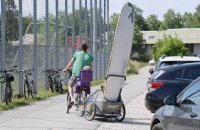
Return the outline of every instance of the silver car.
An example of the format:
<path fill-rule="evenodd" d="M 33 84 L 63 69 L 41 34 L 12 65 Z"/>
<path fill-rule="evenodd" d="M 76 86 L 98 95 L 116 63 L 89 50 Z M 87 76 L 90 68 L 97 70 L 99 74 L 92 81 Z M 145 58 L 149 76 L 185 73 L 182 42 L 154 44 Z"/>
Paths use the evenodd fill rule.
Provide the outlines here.
<path fill-rule="evenodd" d="M 178 96 L 174 95 L 172 95 L 166 98 L 164 102 L 166 104 L 155 112 L 157 113 L 155 113 L 151 123 L 151 130 L 200 130 L 200 78 L 198 78 L 194 81 L 183 90 Z"/>

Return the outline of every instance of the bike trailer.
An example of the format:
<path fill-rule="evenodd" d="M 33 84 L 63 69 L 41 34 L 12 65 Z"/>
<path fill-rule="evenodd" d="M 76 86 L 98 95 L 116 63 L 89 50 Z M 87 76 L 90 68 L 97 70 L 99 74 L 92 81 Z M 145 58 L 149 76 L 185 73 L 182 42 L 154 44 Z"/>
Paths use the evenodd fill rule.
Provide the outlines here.
<path fill-rule="evenodd" d="M 129 59 L 132 46 L 133 35 L 134 25 L 133 13 L 134 9 L 132 4 L 128 2 L 129 3 L 126 3 L 122 9 L 115 34 L 115 35 L 109 62 L 107 72 L 105 87 L 105 91 L 98 90 L 89 97 L 85 103 L 85 108 L 84 106 L 85 112 L 85 116 L 87 120 L 92 120 L 95 116 L 106 117 L 113 117 L 118 121 L 123 121 L 126 113 L 125 107 L 122 100 L 121 99 L 121 93 L 122 87 L 126 79 L 125 75 L 126 75 L 127 66 Z"/>

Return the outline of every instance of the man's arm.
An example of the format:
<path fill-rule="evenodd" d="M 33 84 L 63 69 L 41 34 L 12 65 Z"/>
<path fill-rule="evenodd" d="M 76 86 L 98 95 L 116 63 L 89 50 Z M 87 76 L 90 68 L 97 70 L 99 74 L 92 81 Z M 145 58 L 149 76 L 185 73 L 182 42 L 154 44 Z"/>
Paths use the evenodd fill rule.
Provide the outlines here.
<path fill-rule="evenodd" d="M 65 72 L 71 68 L 74 63 L 73 57 L 68 64 L 65 69 L 62 70 Z"/>

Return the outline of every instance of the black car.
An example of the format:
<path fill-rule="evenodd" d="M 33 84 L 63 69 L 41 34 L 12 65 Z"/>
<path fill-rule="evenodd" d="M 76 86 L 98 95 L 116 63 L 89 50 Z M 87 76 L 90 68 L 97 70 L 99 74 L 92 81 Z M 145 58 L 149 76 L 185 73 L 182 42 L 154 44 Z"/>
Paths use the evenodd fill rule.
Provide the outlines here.
<path fill-rule="evenodd" d="M 165 104 L 165 105 L 156 111 L 156 113 L 155 113 L 151 123 L 151 130 L 200 130 L 200 77 L 193 82 L 178 95 L 179 96 L 173 95 L 169 96 L 164 100 Z"/>
<path fill-rule="evenodd" d="M 200 76 L 200 63 L 185 63 L 187 64 L 176 65 L 165 67 L 160 68 L 159 70 L 154 72 L 150 79 L 147 83 L 148 89 L 148 91 L 145 98 L 145 104 L 146 108 L 152 112 L 154 112 L 160 107 L 164 105 L 163 100 L 168 96 L 174 94 L 178 94 L 188 85 L 194 80 L 198 77 Z"/>

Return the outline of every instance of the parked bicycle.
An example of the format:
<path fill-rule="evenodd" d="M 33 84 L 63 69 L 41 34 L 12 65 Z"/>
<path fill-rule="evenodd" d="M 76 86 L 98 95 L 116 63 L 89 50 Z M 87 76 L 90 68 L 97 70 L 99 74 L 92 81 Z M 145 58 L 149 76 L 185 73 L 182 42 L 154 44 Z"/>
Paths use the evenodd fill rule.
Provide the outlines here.
<path fill-rule="evenodd" d="M 58 70 L 54 70 L 54 77 L 53 75 L 54 79 L 54 88 L 56 92 L 60 92 L 62 94 L 63 93 L 63 89 L 62 80 L 60 76 L 60 72 L 64 69 L 60 69 Z"/>
<path fill-rule="evenodd" d="M 13 66 L 12 65 L 11 69 L 7 70 L 6 69 L 4 70 L 0 70 L 1 73 L 5 73 L 4 74 L 1 78 L 0 76 L 1 82 L 2 83 L 4 84 L 4 89 L 5 87 L 4 92 L 4 96 L 6 104 L 8 105 L 10 101 L 11 103 L 13 95 L 13 94 L 12 90 L 13 92 L 11 82 L 14 81 L 14 77 L 11 73 L 11 72 L 16 71 L 17 65 Z"/>
<path fill-rule="evenodd" d="M 47 72 L 48 83 L 50 88 L 52 92 L 56 91 L 57 92 L 63 93 L 63 89 L 62 80 L 60 76 L 60 73 L 62 69 L 57 70 L 49 69 L 45 71 L 42 72 Z"/>
<path fill-rule="evenodd" d="M 32 75 L 31 71 L 34 71 L 34 67 L 33 69 L 22 70 L 18 72 L 23 72 L 24 74 L 24 86 L 23 84 L 24 88 L 24 95 L 25 99 L 28 99 L 31 95 L 32 98 L 36 97 L 36 91 L 33 79 L 31 79 L 30 75 Z"/>

